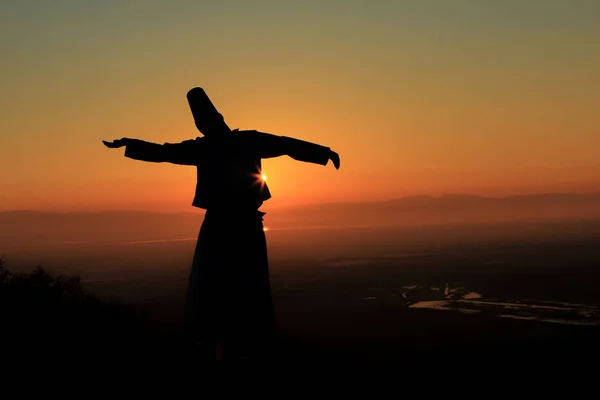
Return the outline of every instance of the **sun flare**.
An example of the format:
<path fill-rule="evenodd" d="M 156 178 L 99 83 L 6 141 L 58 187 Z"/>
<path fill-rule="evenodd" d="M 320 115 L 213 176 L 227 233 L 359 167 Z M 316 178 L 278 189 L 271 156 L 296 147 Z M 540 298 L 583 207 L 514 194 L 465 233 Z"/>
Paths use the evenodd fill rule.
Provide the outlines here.
<path fill-rule="evenodd" d="M 263 181 L 267 181 L 267 176 L 265 174 L 261 174 L 262 179 Z"/>

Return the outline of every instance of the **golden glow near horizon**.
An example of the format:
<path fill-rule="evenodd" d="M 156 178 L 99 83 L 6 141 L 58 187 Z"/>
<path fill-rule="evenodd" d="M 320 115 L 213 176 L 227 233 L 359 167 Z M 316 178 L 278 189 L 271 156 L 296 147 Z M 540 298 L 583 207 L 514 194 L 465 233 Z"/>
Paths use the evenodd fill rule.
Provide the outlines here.
<path fill-rule="evenodd" d="M 244 0 L 216 2 L 91 2 L 57 2 L 37 0 L 35 8 L 28 2 L 4 2 L 0 7 L 1 76 L 6 76 L 0 86 L 0 210 L 19 209 L 75 210 L 120 209 L 189 210 L 195 186 L 194 167 L 136 161 L 123 157 L 123 149 L 108 149 L 100 142 L 128 136 L 158 143 L 183 141 L 198 136 L 185 96 L 190 87 L 203 86 L 231 128 L 250 129 L 298 138 L 333 148 L 341 157 L 341 168 L 302 163 L 286 157 L 263 160 L 273 198 L 264 204 L 266 208 L 319 202 L 376 200 L 416 194 L 465 193 L 499 195 L 554 191 L 591 191 L 600 188 L 600 165 L 597 154 L 600 94 L 600 2 L 507 0 L 347 1 L 342 8 L 334 2 L 265 0 L 259 8 Z"/>
<path fill-rule="evenodd" d="M 267 178 L 265 174 L 261 174 L 261 176 L 262 180 L 266 182 L 267 180 Z"/>

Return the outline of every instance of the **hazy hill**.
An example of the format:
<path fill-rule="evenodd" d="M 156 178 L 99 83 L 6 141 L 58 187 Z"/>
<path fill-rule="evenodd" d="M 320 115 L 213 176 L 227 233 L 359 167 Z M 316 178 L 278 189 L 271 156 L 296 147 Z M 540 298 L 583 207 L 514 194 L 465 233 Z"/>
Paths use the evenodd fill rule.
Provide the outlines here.
<path fill-rule="evenodd" d="M 427 196 L 414 196 L 379 202 L 348 203 L 335 203 L 307 206 L 278 211 L 272 218 L 274 225 L 283 227 L 299 225 L 314 226 L 345 225 L 407 225 L 475 223 L 534 220 L 600 219 L 600 193 L 583 194 L 569 193 L 555 193 L 517 196 L 500 198 L 458 194 L 450 194 L 437 197 Z"/>
<path fill-rule="evenodd" d="M 0 213 L 0 248 L 16 246 L 25 247 L 29 244 L 39 245 L 44 243 L 61 244 L 93 241 L 114 242 L 151 240 L 159 238 L 177 238 L 195 236 L 203 219 L 203 212 L 175 213 L 161 213 L 128 211 L 60 213 L 33 211 L 10 211 Z"/>
<path fill-rule="evenodd" d="M 496 198 L 467 195 L 446 195 L 438 197 L 423 196 L 407 197 L 387 201 L 354 203 L 348 202 L 311 205 L 271 211 L 265 216 L 265 225 L 273 229 L 367 225 L 419 225 L 477 223 L 532 220 L 571 220 L 600 219 L 600 193 L 585 194 L 557 193 Z M 94 240 L 114 242 L 188 238 L 196 236 L 204 215 L 202 211 L 192 209 L 187 213 L 159 213 L 130 211 L 85 213 L 58 213 L 31 211 L 13 211 L 0 213 L 0 250 L 15 246 L 25 247 L 29 244 L 65 243 Z"/>

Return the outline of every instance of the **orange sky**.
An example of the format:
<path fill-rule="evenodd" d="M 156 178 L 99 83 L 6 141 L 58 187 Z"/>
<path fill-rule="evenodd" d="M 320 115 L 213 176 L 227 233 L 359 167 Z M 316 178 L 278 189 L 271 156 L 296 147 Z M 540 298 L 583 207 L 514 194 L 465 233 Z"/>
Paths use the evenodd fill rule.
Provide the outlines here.
<path fill-rule="evenodd" d="M 273 196 L 265 208 L 324 201 L 381 199 L 405 195 L 462 192 L 496 195 L 550 191 L 589 191 L 600 189 L 598 149 L 600 142 L 600 45 L 600 3 L 588 1 L 512 1 L 348 1 L 342 10 L 332 3 L 308 0 L 295 4 L 271 1 L 246 2 L 230 0 L 217 3 L 148 0 L 144 2 L 40 1 L 8 1 L 0 6 L 0 44 L 4 60 L 0 65 L 0 209 L 86 210 L 123 208 L 189 211 L 195 183 L 193 167 L 143 163 L 124 158 L 122 150 L 107 150 L 100 141 L 131 136 L 155 142 L 175 142 L 198 136 L 184 95 L 192 86 L 203 86 L 231 128 L 252 129 L 295 137 L 332 147 L 341 155 L 342 169 L 299 163 L 286 157 L 263 162 Z"/>

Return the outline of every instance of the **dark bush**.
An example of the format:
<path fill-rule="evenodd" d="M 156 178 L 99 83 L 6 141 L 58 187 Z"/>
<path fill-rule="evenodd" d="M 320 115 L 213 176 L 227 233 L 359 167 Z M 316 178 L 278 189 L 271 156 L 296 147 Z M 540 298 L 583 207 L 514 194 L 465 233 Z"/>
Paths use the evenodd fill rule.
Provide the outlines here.
<path fill-rule="evenodd" d="M 138 343 L 143 332 L 141 321 L 135 310 L 124 305 L 107 302 L 85 291 L 78 276 L 69 276 L 55 275 L 39 267 L 28 273 L 14 273 L 8 270 L 4 259 L 0 257 L 0 336 L 6 349 L 22 352 L 30 350 L 35 351 L 57 349 L 79 351 L 106 349 L 130 348 L 134 343 Z"/>

